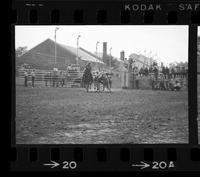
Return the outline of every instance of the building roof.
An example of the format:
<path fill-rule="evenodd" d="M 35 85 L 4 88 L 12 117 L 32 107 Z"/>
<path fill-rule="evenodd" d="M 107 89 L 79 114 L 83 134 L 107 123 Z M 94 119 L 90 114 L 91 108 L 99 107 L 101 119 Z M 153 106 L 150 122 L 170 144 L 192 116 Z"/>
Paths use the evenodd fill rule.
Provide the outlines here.
<path fill-rule="evenodd" d="M 90 62 L 100 63 L 104 64 L 103 62 L 98 59 L 98 58 L 93 55 L 92 56 L 89 52 L 85 52 L 88 51 L 82 48 L 79 48 L 78 53 L 79 56 L 81 60 L 87 61 Z M 57 45 L 63 48 L 71 53 L 75 55 L 77 55 L 77 48 L 62 44 L 57 43 Z"/>
<path fill-rule="evenodd" d="M 90 52 L 85 52 L 88 51 L 82 48 L 79 48 L 78 53 L 79 56 L 81 60 L 87 61 L 89 62 L 93 62 L 105 64 L 103 62 L 98 59 L 98 58 L 94 56 L 96 55 L 91 55 Z M 61 47 L 63 49 L 75 56 L 77 55 L 77 48 L 70 46 L 58 43 L 56 43 L 56 45 L 57 47 Z M 32 53 L 30 52 L 34 53 L 34 51 L 33 50 L 38 46 L 45 43 L 48 45 L 52 44 L 51 43 L 55 44 L 55 42 L 52 40 L 48 38 L 49 39 L 47 39 L 31 49 L 24 54 L 25 56 L 27 52 L 28 53 Z M 51 57 L 55 57 L 53 56 L 52 56 L 46 53 L 47 54 L 41 53 L 41 55 L 45 55 Z M 56 57 L 60 58 L 62 58 L 64 57 L 58 56 Z M 40 54 L 39 52 L 36 54 Z"/>

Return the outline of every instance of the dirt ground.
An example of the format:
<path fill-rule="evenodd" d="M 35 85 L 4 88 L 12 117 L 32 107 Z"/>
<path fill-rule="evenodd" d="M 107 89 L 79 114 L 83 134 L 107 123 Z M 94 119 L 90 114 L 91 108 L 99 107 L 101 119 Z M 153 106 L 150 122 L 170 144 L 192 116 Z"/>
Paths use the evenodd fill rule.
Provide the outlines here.
<path fill-rule="evenodd" d="M 87 93 L 84 89 L 78 88 L 25 88 L 22 86 L 16 86 L 16 143 L 20 144 L 99 144 L 104 143 L 108 144 L 129 143 L 133 144 L 146 143 L 188 143 L 188 96 L 187 91 L 174 92 L 170 91 L 133 90 L 128 90 L 116 89 L 109 93 L 108 92 L 102 93 L 91 92 Z"/>

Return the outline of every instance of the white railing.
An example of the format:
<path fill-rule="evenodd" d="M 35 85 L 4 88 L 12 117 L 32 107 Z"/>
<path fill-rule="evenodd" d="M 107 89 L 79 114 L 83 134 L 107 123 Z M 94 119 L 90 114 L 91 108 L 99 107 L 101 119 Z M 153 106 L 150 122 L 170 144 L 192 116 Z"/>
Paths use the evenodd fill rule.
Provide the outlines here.
<path fill-rule="evenodd" d="M 71 70 L 67 72 L 66 71 L 62 71 L 64 74 L 64 76 L 62 76 L 58 74 L 56 78 L 56 82 L 61 82 L 63 78 L 64 80 L 64 85 L 68 87 L 72 87 L 76 85 L 76 86 L 80 87 L 81 79 L 83 72 L 78 72 L 75 70 Z M 53 75 L 53 71 L 47 70 L 35 70 L 35 84 L 46 84 L 45 81 L 50 83 L 47 84 L 53 85 L 52 84 L 53 80 L 55 76 Z M 16 74 L 16 78 L 18 82 L 16 82 L 16 84 L 21 85 L 23 85 L 25 80 L 25 70 L 18 70 Z M 27 69 L 28 74 L 27 81 L 29 82 L 33 81 L 32 80 L 31 72 L 30 71 L 29 73 Z M 47 74 L 47 73 L 51 73 L 52 74 Z"/>

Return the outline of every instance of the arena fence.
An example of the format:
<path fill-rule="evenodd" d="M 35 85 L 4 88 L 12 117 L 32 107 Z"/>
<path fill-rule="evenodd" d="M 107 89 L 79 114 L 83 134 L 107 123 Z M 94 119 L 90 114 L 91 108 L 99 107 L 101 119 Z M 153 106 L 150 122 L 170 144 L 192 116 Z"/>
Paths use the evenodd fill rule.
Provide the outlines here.
<path fill-rule="evenodd" d="M 63 81 L 61 80 L 62 78 L 64 79 L 64 83 L 63 87 L 80 87 L 81 81 L 81 77 L 83 73 L 84 72 L 79 72 L 75 70 L 70 70 L 67 72 L 63 70 L 59 70 L 59 72 L 61 71 L 63 72 L 63 76 L 61 77 L 58 73 L 57 83 Z M 52 73 L 52 70 L 35 70 L 35 84 L 37 85 L 41 85 L 41 86 L 46 84 L 45 81 L 47 81 L 47 85 L 50 86 L 52 86 L 53 82 L 52 75 L 46 73 Z M 25 70 L 18 70 L 16 74 L 16 85 L 24 85 L 25 75 Z M 31 81 L 32 83 L 32 79 L 31 72 L 27 70 L 28 75 L 27 79 L 29 85 Z"/>
<path fill-rule="evenodd" d="M 136 89 L 136 78 L 132 77 L 134 73 L 126 72 L 114 72 L 112 78 L 112 84 L 113 88 L 123 88 Z M 66 71 L 66 70 L 59 70 L 59 72 L 62 71 L 64 74 L 64 82 L 62 86 L 62 78 L 58 76 L 58 86 L 61 87 L 66 87 L 70 88 L 77 87 L 82 87 L 81 82 L 81 78 L 83 74 L 83 71 L 71 70 Z M 51 72 L 52 74 L 52 70 L 35 70 L 35 86 L 43 87 L 45 86 L 52 87 L 53 85 L 52 75 L 47 75 L 46 74 Z M 152 89 L 151 74 L 147 75 L 149 76 L 141 76 L 137 78 L 138 82 L 138 85 L 139 89 Z M 18 70 L 16 74 L 16 85 L 24 85 L 25 79 L 24 70 Z M 187 78 L 180 75 L 181 76 L 176 76 L 175 80 L 176 79 L 179 79 L 184 90 L 187 89 Z M 28 85 L 31 85 L 32 80 L 31 76 L 31 72 L 27 70 L 28 74 Z"/>

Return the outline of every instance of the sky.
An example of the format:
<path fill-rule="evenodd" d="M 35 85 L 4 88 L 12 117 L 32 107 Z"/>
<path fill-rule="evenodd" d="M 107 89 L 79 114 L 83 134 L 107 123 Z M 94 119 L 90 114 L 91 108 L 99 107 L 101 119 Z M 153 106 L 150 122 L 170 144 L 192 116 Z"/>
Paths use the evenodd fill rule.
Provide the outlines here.
<path fill-rule="evenodd" d="M 75 47 L 77 46 L 77 36 L 80 35 L 79 42 L 79 47 L 82 47 L 92 52 L 96 52 L 96 44 L 98 40 L 99 42 L 97 52 L 103 52 L 103 42 L 107 42 L 107 53 L 109 53 L 111 47 L 111 54 L 115 57 L 120 58 L 120 51 L 125 50 L 125 58 L 128 58 L 131 53 L 135 53 L 153 57 L 153 58 L 166 64 L 173 62 L 184 62 L 188 61 L 188 26 L 184 25 L 179 25 L 175 26 L 167 25 L 166 26 L 162 25 L 158 26 L 152 25 L 145 26 L 125 25 L 79 25 L 59 25 L 55 26 L 51 25 L 42 26 L 37 25 L 33 26 L 23 26 L 15 26 L 15 48 L 20 47 L 27 46 L 28 50 L 32 48 L 42 42 L 48 38 L 54 40 L 55 32 L 55 28 L 58 27 L 59 29 L 56 33 L 56 41 L 59 43 Z"/>

